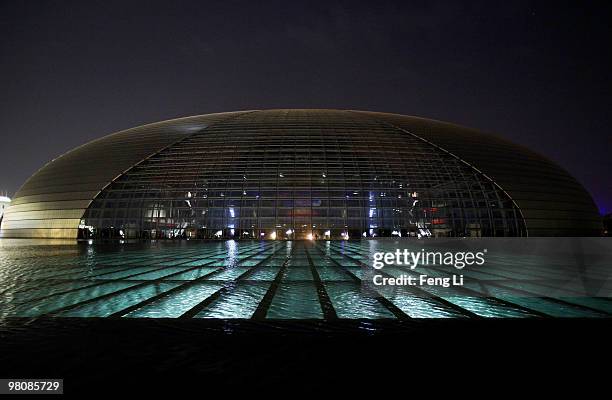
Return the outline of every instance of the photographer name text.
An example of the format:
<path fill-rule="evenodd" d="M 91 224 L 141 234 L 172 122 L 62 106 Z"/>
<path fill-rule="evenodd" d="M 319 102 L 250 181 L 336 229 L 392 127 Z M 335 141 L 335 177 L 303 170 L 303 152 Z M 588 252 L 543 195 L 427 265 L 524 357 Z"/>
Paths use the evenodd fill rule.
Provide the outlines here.
<path fill-rule="evenodd" d="M 455 270 L 461 270 L 467 266 L 482 266 L 485 262 L 486 249 L 475 252 L 470 251 L 446 252 L 421 250 L 416 252 L 398 249 L 394 252 L 374 252 L 372 266 L 378 273 L 373 275 L 372 281 L 375 286 L 438 286 L 447 288 L 453 286 L 464 286 L 464 274 L 449 273 L 439 267 L 451 267 Z M 419 266 L 430 267 L 436 276 L 415 272 Z M 382 271 L 384 267 L 395 266 L 393 273 L 406 268 L 406 272 L 398 275 Z"/>

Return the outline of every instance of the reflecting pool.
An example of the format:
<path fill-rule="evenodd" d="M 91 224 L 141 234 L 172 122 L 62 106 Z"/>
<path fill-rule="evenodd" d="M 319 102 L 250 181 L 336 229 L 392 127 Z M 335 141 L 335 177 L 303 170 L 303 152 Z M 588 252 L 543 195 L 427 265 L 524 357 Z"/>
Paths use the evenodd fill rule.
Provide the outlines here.
<path fill-rule="evenodd" d="M 127 244 L 89 244 L 41 243 L 24 240 L 2 240 L 0 244 L 0 319 L 15 317 L 77 317 L 292 320 L 451 318 L 534 318 L 557 317 L 609 317 L 612 313 L 612 301 L 607 296 L 587 296 L 566 285 L 553 286 L 563 275 L 563 268 L 548 269 L 541 261 L 509 259 L 499 252 L 490 256 L 495 268 L 461 269 L 466 279 L 462 287 L 443 288 L 430 286 L 398 288 L 373 292 L 364 289 L 364 280 L 368 279 L 370 257 L 376 251 L 393 251 L 398 242 L 375 241 L 231 241 L 205 242 L 186 241 Z M 427 274 L 433 277 L 447 276 L 454 271 L 432 265 L 415 270 L 396 266 L 384 268 L 387 276 Z M 591 272 L 607 279 L 607 270 L 603 264 Z"/>

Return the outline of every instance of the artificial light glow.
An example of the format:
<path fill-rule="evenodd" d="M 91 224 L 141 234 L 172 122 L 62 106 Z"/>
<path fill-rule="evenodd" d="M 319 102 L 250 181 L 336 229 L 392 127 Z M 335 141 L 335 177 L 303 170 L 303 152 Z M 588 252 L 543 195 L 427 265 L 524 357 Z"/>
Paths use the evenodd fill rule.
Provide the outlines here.
<path fill-rule="evenodd" d="M 309 240 L 313 240 L 313 236 L 312 233 L 310 233 L 307 235 L 307 239 Z"/>
<path fill-rule="evenodd" d="M 276 236 L 277 237 L 276 231 L 272 231 L 272 233 L 270 235 L 270 239 L 275 240 L 276 240 Z"/>
<path fill-rule="evenodd" d="M 287 235 L 291 235 L 293 233 L 292 229 L 288 229 L 286 232 Z"/>

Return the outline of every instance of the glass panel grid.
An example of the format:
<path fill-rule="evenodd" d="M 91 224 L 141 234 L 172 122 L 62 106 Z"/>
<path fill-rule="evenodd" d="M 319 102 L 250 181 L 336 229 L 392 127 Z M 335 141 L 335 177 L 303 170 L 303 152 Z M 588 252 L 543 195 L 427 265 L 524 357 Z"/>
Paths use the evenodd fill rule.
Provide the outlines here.
<path fill-rule="evenodd" d="M 84 224 L 93 228 L 92 237 L 113 238 L 210 238 L 289 239 L 391 236 L 521 236 L 525 234 L 523 221 L 511 199 L 492 182 L 458 159 L 423 141 L 388 124 L 363 115 L 348 112 L 324 113 L 293 111 L 289 113 L 257 112 L 222 121 L 169 147 L 132 168 L 100 193 L 85 213 Z"/>

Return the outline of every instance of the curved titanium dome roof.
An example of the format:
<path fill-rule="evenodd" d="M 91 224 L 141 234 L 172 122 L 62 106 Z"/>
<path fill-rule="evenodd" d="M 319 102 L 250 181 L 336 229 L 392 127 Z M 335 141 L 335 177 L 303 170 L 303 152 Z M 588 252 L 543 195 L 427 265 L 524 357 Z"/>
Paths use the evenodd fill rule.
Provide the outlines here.
<path fill-rule="evenodd" d="M 4 215 L 0 237 L 73 238 L 80 236 L 143 238 L 164 237 L 199 237 L 300 238 L 304 237 L 407 236 L 568 236 L 599 235 L 601 221 L 592 199 L 582 186 L 564 170 L 538 154 L 500 138 L 444 122 L 386 113 L 330 110 L 268 110 L 212 114 L 171 120 L 117 132 L 79 147 L 48 163 L 25 182 Z"/>

